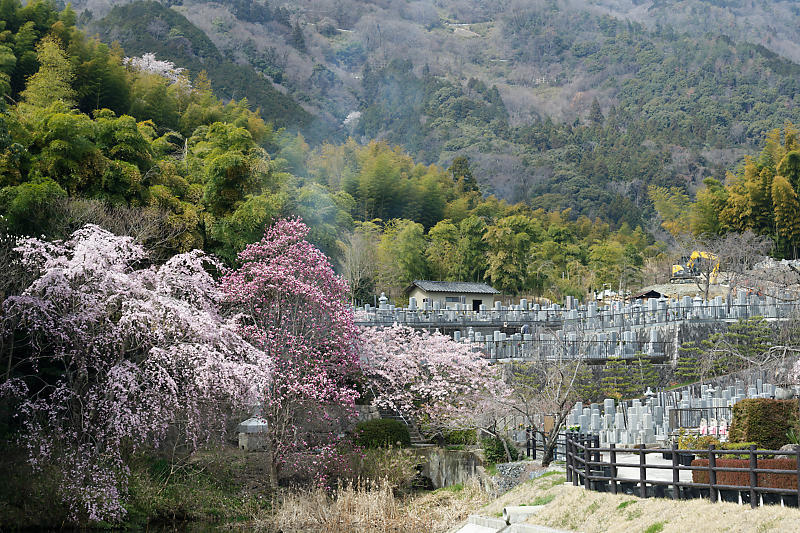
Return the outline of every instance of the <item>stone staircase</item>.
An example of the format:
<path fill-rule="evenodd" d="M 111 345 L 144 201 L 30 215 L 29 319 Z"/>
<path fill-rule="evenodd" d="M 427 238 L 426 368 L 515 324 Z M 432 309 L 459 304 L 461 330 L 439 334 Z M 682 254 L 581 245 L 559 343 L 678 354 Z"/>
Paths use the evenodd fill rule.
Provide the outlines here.
<path fill-rule="evenodd" d="M 384 419 L 394 419 L 404 424 L 408 428 L 410 436 L 411 444 L 414 445 L 429 444 L 429 442 L 421 433 L 416 425 L 412 421 L 408 420 L 396 411 L 384 408 L 380 408 L 379 411 L 380 417 Z"/>

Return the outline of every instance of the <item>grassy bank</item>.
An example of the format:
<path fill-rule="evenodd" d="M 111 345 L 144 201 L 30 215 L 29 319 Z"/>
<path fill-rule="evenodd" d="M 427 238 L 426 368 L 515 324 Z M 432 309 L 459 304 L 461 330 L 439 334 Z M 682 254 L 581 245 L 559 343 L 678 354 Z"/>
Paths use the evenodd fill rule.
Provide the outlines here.
<path fill-rule="evenodd" d="M 445 532 L 487 502 L 487 498 L 476 483 L 465 486 L 459 485 L 430 492 L 411 493 L 404 495 L 395 494 L 387 482 L 373 487 L 350 485 L 341 487 L 332 494 L 320 489 L 316 490 L 286 492 L 279 496 L 274 513 L 264 513 L 241 528 L 268 533 L 291 533 L 308 531 L 345 533 L 400 532 L 423 531 L 427 533 Z"/>
<path fill-rule="evenodd" d="M 627 495 L 615 495 L 590 491 L 564 484 L 564 474 L 554 474 L 523 484 L 483 507 L 477 514 L 500 516 L 504 507 L 510 505 L 531 505 L 544 504 L 543 508 L 529 519 L 529 523 L 586 533 L 627 533 L 631 532 L 654 533 L 676 533 L 691 531 L 740 533 L 796 531 L 800 520 L 800 509 L 766 506 L 754 509 L 747 506 L 730 503 L 711 503 L 706 499 L 675 501 L 657 498 L 642 499 Z"/>

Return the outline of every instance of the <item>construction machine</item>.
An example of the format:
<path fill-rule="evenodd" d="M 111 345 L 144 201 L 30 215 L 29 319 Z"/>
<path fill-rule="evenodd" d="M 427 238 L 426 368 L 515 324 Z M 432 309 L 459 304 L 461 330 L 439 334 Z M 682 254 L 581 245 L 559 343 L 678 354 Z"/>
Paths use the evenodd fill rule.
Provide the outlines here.
<path fill-rule="evenodd" d="M 719 271 L 719 261 L 717 257 L 709 252 L 696 250 L 689 256 L 685 256 L 681 258 L 681 264 L 672 264 L 672 269 L 670 283 L 680 283 L 693 282 L 705 273 L 709 272 L 709 280 L 710 284 L 716 284 Z"/>

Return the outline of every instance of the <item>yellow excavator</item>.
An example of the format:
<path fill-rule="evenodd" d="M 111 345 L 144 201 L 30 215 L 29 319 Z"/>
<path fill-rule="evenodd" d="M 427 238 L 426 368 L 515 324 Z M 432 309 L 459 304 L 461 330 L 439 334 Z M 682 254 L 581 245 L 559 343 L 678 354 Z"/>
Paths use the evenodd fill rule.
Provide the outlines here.
<path fill-rule="evenodd" d="M 709 281 L 712 284 L 716 284 L 719 271 L 719 260 L 715 255 L 708 252 L 695 250 L 690 256 L 681 257 L 681 264 L 673 264 L 670 283 L 680 283 L 691 282 L 710 270 Z"/>

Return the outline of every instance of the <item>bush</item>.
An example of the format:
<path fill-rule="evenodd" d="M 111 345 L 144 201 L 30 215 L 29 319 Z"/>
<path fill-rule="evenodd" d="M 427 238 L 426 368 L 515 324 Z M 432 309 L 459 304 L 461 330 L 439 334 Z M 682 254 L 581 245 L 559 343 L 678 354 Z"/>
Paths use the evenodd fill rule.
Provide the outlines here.
<path fill-rule="evenodd" d="M 729 434 L 730 441 L 744 441 L 755 442 L 760 449 L 775 450 L 788 443 L 787 433 L 790 429 L 798 427 L 798 400 L 777 400 L 758 398 L 760 399 L 744 399 L 733 406 L 733 418 Z"/>
<path fill-rule="evenodd" d="M 503 443 L 498 437 L 490 437 L 482 440 L 482 444 L 485 458 L 490 463 L 503 463 L 507 461 L 507 457 Z M 512 442 L 507 438 L 505 439 L 512 461 L 516 461 L 519 457 L 519 452 Z"/>
<path fill-rule="evenodd" d="M 721 445 L 721 449 L 728 450 L 748 450 L 752 444 L 757 447 L 757 443 L 753 442 L 726 442 Z M 720 456 L 725 459 L 734 459 L 749 458 L 749 455 L 743 454 L 737 454 L 733 453 Z"/>
<path fill-rule="evenodd" d="M 716 448 L 720 448 L 720 442 L 716 437 L 709 435 L 700 435 L 688 433 L 682 430 L 678 438 L 678 448 L 682 450 L 707 450 L 712 443 Z M 696 453 L 700 457 L 707 457 L 708 453 Z"/>
<path fill-rule="evenodd" d="M 466 429 L 464 430 L 454 430 L 444 433 L 444 440 L 446 445 L 469 445 L 478 443 L 475 429 Z"/>
<path fill-rule="evenodd" d="M 360 422 L 357 424 L 355 432 L 355 441 L 357 445 L 367 448 L 377 448 L 391 446 L 409 447 L 411 443 L 408 428 L 402 423 L 393 419 L 377 419 Z"/>

